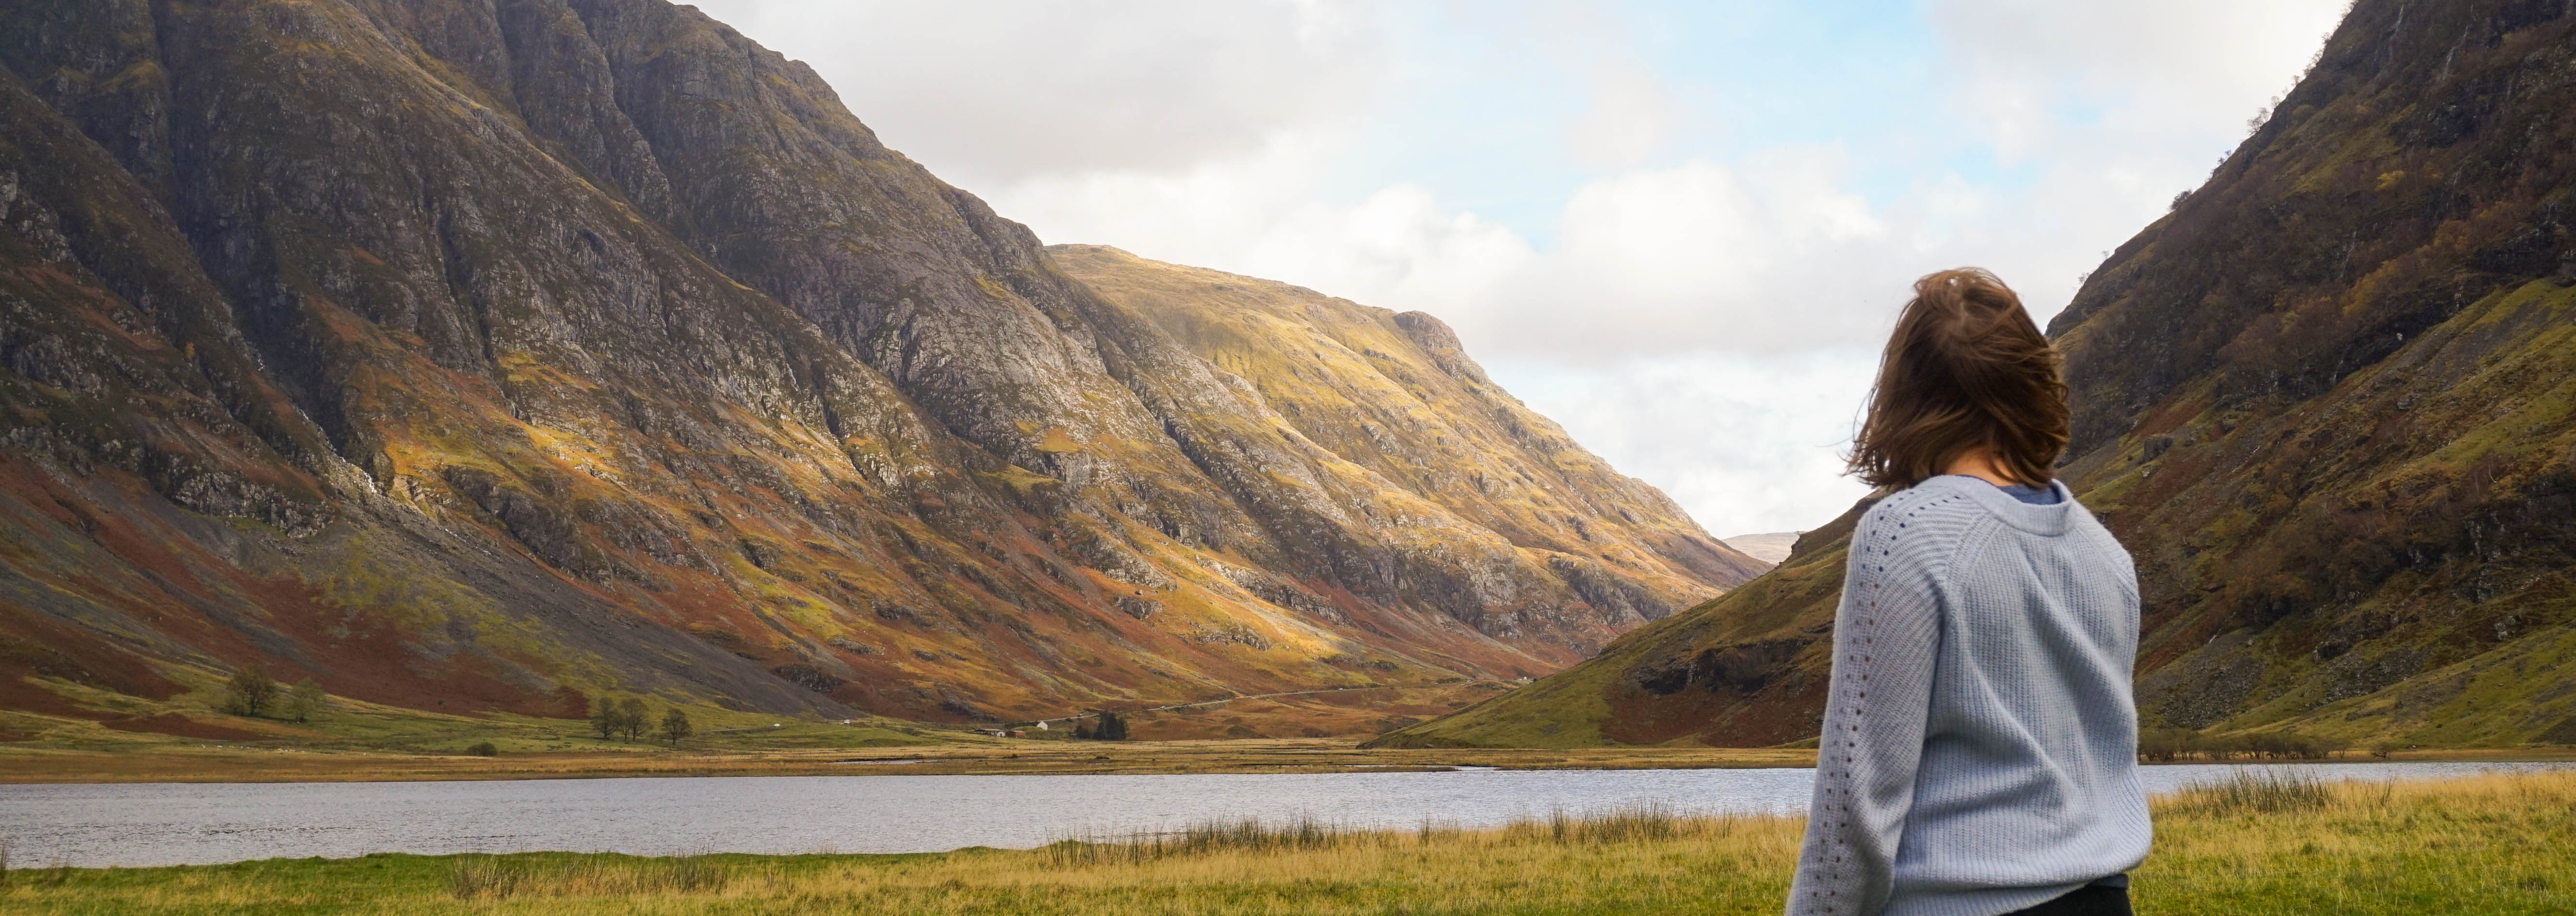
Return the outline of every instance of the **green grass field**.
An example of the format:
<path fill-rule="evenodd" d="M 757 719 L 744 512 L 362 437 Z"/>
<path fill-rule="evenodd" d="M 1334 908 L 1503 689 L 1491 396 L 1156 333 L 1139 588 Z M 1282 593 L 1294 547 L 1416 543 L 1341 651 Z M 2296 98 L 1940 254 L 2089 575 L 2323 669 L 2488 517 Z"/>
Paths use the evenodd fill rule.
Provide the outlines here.
<path fill-rule="evenodd" d="M 1223 826 L 1138 841 L 895 856 L 706 856 L 659 858 L 557 853 L 498 856 L 375 856 L 343 860 L 277 860 L 224 866 L 118 869 L 13 868 L 0 892 L 0 912 L 64 914 L 807 914 L 1551 914 L 1776 914 L 1793 863 L 1800 825 L 1796 820 L 1679 818 L 1638 810 L 1594 819 L 1543 821 L 1484 831 L 1353 832 L 1315 825 Z M 2246 783 L 2157 800 L 2156 853 L 2135 873 L 2137 909 L 2148 914 L 2563 914 L 2576 910 L 2576 771 L 2385 786 Z"/>

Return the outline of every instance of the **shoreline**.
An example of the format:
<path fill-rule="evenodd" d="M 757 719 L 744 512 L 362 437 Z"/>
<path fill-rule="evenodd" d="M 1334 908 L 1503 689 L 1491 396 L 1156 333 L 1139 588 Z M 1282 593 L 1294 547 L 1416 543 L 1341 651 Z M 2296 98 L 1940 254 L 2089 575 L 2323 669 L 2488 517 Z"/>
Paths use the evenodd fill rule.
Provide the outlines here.
<path fill-rule="evenodd" d="M 0 749 L 0 784 L 346 782 L 675 777 L 861 775 L 1160 775 L 1434 771 L 1470 767 L 1518 770 L 1683 769 L 1812 767 L 1812 749 L 1596 748 L 1565 750 L 1513 749 L 1358 749 L 1355 741 L 1326 739 L 1237 739 L 1158 742 L 1030 742 L 1025 745 L 940 745 L 698 753 L 652 749 L 504 754 L 496 757 L 286 748 L 200 747 L 142 752 L 63 749 Z"/>
<path fill-rule="evenodd" d="M 1109 775 L 1248 774 L 1437 771 L 1471 767 L 1510 770 L 1812 768 L 1814 750 L 1641 747 L 1558 749 L 1359 749 L 1353 741 L 1328 739 L 1239 739 L 1155 742 L 1063 742 L 706 752 L 647 749 L 519 753 L 490 757 L 355 750 L 205 746 L 132 751 L 0 747 L 0 784 L 373 782 L 755 776 L 876 775 Z M 2144 766 L 2470 762 L 2576 762 L 2576 747 L 2403 750 L 2383 759 L 2355 751 L 2324 760 L 2193 760 L 2151 763 Z"/>

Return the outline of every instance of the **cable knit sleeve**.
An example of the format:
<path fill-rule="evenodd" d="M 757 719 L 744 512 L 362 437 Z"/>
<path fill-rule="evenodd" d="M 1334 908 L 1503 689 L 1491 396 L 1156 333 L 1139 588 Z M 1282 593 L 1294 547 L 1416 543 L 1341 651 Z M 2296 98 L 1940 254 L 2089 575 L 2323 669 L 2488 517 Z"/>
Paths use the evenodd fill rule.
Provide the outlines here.
<path fill-rule="evenodd" d="M 1808 823 L 1787 909 L 1792 916 L 1874 916 L 1889 902 L 1899 841 L 1911 810 L 1924 739 L 1941 625 L 1938 550 L 1944 539 L 1922 537 L 1921 506 L 1900 496 L 1881 503 L 1865 516 L 1853 535 L 1833 636 L 1834 658 Z"/>

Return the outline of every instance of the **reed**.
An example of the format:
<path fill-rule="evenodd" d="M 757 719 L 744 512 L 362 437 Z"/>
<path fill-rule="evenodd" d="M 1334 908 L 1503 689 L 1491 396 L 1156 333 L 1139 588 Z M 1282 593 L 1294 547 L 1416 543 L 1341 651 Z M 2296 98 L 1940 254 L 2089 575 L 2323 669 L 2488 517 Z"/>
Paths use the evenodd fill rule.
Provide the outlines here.
<path fill-rule="evenodd" d="M 2170 809 L 2221 817 L 2249 814 L 2275 814 L 2314 811 L 2327 807 L 2337 796 L 2329 784 L 2315 776 L 2292 771 L 2248 768 L 2234 771 L 2223 780 L 2189 786 L 2176 795 Z"/>
<path fill-rule="evenodd" d="M 504 900 L 523 897 L 628 897 L 641 895 L 696 894 L 720 891 L 740 881 L 777 880 L 781 874 L 777 864 L 759 862 L 756 857 L 701 854 L 659 858 L 612 855 L 558 855 L 512 856 L 469 854 L 452 857 L 448 874 L 451 894 L 457 900 Z"/>
<path fill-rule="evenodd" d="M 1738 819 L 1724 816 L 1683 816 L 1664 805 L 1638 805 L 1593 812 L 1572 812 L 1559 808 L 1542 818 L 1521 818 L 1498 828 L 1471 831 L 1426 820 L 1412 830 L 1352 826 L 1301 815 L 1272 822 L 1254 818 L 1208 822 L 1167 831 L 1137 831 L 1112 837 L 1069 838 L 1046 845 L 1039 850 L 1052 865 L 1072 867 L 1114 863 L 1139 863 L 1224 852 L 1273 853 L 1361 849 L 1387 849 L 1434 844 L 1485 843 L 1617 844 L 1659 842 L 1731 832 Z"/>

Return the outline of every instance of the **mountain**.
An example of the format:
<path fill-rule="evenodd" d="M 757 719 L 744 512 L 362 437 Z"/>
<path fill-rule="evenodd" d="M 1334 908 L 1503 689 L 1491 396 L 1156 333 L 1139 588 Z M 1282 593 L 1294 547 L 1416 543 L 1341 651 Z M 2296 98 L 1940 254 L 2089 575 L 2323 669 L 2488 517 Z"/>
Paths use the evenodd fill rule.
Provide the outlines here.
<path fill-rule="evenodd" d="M 2313 69 L 2201 188 L 2108 257 L 2048 330 L 2067 357 L 2075 430 L 2062 474 L 2138 558 L 2145 608 L 2138 700 L 2150 726 L 2221 732 L 2287 730 L 2340 741 L 2493 746 L 2576 741 L 2576 417 L 2576 118 L 2576 18 L 2563 3 L 2476 0 L 2439 4 L 2361 0 L 2331 37 Z M 1464 712 L 1390 737 L 1391 743 L 1783 743 L 1813 736 L 1821 709 L 1832 609 L 1854 511 L 1800 540 L 1795 557 L 1756 582 L 1623 638 L 1597 659 Z"/>
<path fill-rule="evenodd" d="M 1539 675 L 1588 656 L 1618 633 L 1749 579 L 1761 566 L 1710 538 L 1658 492 L 1614 472 L 1488 381 L 1441 322 L 1084 248 L 1058 251 L 881 143 L 815 75 L 690 8 L 656 0 L 24 0 L 0 7 L 0 709 L 99 720 L 116 696 L 170 699 L 251 662 L 352 698 L 424 709 L 577 715 L 594 696 L 629 692 L 783 713 L 982 720 L 1300 689 Z"/>
<path fill-rule="evenodd" d="M 1248 383 L 1290 433 L 1313 442 L 1455 515 L 1465 526 L 1436 534 L 1433 542 L 1454 544 L 1497 537 L 1624 629 L 1698 602 L 1711 582 L 1737 584 L 1760 574 L 1767 566 L 1711 538 L 1661 491 L 1617 472 L 1489 379 L 1448 326 L 1432 315 L 1367 307 L 1288 284 L 1145 260 L 1109 247 L 1068 245 L 1048 248 L 1052 264 L 1108 299 L 1136 311 L 1192 354 Z"/>

